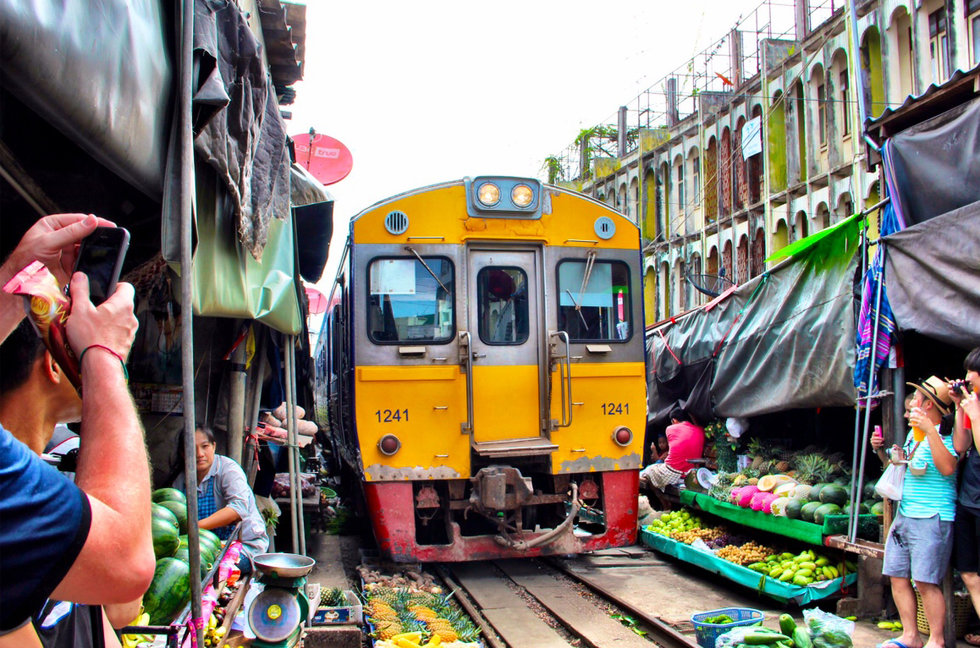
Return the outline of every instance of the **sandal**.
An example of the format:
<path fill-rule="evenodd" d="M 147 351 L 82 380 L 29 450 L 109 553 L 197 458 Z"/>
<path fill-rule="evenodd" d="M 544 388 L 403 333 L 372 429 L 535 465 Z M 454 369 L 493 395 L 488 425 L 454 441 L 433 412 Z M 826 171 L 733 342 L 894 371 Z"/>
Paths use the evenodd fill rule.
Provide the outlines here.
<path fill-rule="evenodd" d="M 967 633 L 963 638 L 966 643 L 973 646 L 980 646 L 980 634 L 976 633 Z"/>

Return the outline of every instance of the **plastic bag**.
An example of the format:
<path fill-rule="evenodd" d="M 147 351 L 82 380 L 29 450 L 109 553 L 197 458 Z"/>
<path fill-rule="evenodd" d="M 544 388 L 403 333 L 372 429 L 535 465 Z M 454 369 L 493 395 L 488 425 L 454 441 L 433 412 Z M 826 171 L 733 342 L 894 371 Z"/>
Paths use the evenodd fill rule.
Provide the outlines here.
<path fill-rule="evenodd" d="M 746 635 L 757 633 L 758 627 L 756 624 L 751 626 L 738 626 L 733 628 L 718 636 L 715 643 L 715 648 L 732 648 L 742 642 Z"/>
<path fill-rule="evenodd" d="M 884 498 L 895 500 L 901 500 L 904 479 L 906 468 L 906 464 L 899 464 L 889 463 L 881 476 L 875 486 L 875 492 Z"/>
<path fill-rule="evenodd" d="M 803 610 L 803 617 L 809 630 L 814 648 L 850 648 L 854 645 L 851 639 L 855 626 L 854 622 L 845 619 L 817 608 Z"/>

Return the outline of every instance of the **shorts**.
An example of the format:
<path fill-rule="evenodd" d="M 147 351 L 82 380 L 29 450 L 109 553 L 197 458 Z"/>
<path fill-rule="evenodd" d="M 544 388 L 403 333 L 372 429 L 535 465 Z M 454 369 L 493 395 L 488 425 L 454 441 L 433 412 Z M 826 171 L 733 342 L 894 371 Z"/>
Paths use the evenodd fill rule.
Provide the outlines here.
<path fill-rule="evenodd" d="M 970 572 L 977 573 L 980 569 L 980 531 L 980 513 L 957 503 L 956 518 L 954 525 L 954 535 L 956 551 L 956 569 L 962 572 Z"/>
<path fill-rule="evenodd" d="M 882 573 L 889 577 L 910 578 L 914 581 L 939 585 L 945 577 L 952 550 L 953 530 L 953 521 L 941 521 L 938 514 L 928 518 L 907 518 L 899 513 L 893 522 L 886 540 Z"/>
<path fill-rule="evenodd" d="M 680 484 L 683 480 L 684 474 L 668 466 L 664 463 L 658 463 L 645 467 L 640 473 L 639 478 L 641 487 L 645 486 L 660 489 L 673 484 Z"/>

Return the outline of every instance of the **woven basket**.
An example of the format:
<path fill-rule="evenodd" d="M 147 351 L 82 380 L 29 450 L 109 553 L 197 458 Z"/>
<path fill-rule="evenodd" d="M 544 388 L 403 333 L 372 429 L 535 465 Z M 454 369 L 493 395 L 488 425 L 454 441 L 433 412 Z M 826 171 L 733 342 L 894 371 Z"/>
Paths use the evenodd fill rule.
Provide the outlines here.
<path fill-rule="evenodd" d="M 961 638 L 966 634 L 970 626 L 976 615 L 969 595 L 969 593 L 954 593 L 953 613 L 956 637 Z M 916 623 L 918 631 L 924 634 L 928 634 L 930 630 L 923 608 L 921 596 L 917 590 L 915 592 L 917 605 L 916 612 Z"/>

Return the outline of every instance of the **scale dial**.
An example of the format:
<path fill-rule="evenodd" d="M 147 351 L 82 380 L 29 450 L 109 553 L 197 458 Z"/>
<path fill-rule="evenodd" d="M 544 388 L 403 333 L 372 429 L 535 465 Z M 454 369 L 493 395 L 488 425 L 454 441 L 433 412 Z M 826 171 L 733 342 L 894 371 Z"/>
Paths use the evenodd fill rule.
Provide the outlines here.
<path fill-rule="evenodd" d="M 268 588 L 262 592 L 252 601 L 247 614 L 249 624 L 258 639 L 269 642 L 278 642 L 289 638 L 298 628 L 302 620 L 302 611 L 295 592 L 289 590 L 277 588 Z"/>

